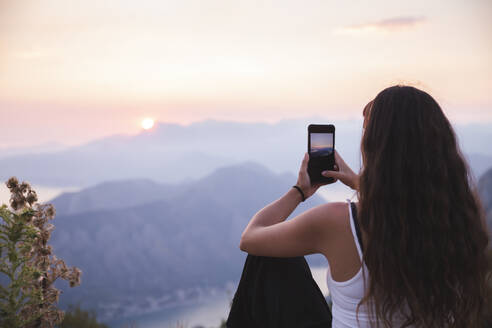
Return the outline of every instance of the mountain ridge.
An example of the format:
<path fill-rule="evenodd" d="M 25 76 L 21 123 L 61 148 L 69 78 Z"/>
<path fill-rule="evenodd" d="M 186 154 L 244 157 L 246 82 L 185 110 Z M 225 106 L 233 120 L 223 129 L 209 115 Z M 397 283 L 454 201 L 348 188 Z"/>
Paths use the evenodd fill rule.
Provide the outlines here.
<path fill-rule="evenodd" d="M 97 308 L 102 318 L 110 319 L 128 313 L 127 304 L 131 303 L 144 311 L 147 297 L 158 299 L 167 294 L 173 300 L 177 290 L 194 290 L 198 288 L 222 288 L 225 284 L 238 282 L 246 254 L 238 249 L 242 230 L 257 211 L 286 192 L 295 182 L 296 176 L 287 173 L 275 174 L 260 164 L 250 162 L 218 169 L 208 176 L 190 183 L 180 191 L 163 198 L 126 207 L 122 199 L 120 208 L 82 208 L 73 213 L 58 213 L 53 223 L 56 227 L 51 240 L 55 253 L 69 265 L 76 265 L 83 271 L 81 287 L 71 289 L 61 286 L 64 291 L 62 305 L 79 303 L 83 306 Z M 315 194 L 308 202 L 301 203 L 290 217 L 297 215 L 309 208 L 325 202 Z M 131 198 L 133 194 L 131 189 L 120 195 Z M 314 257 L 314 261 L 322 261 L 319 257 Z M 112 310 L 108 310 L 108 304 L 112 304 Z"/>
<path fill-rule="evenodd" d="M 213 120 L 205 120 L 186 125 L 174 123 L 157 123 L 155 128 L 135 135 L 119 134 L 97 139 L 84 144 L 49 153 L 16 155 L 11 157 L 0 157 L 0 178 L 5 180 L 14 175 L 22 177 L 33 184 L 54 187 L 86 187 L 108 180 L 147 178 L 160 182 L 175 183 L 187 178 L 197 179 L 207 175 L 220 166 L 230 165 L 250 160 L 261 163 L 274 172 L 282 171 L 297 172 L 303 154 L 307 149 L 307 125 L 314 122 L 334 123 L 337 127 L 336 148 L 350 166 L 357 170 L 360 164 L 360 137 L 362 130 L 362 120 L 356 119 L 331 122 L 327 118 L 311 117 L 305 118 L 280 120 L 274 123 L 260 122 L 244 122 Z M 488 125 L 457 125 L 456 129 L 460 142 L 476 177 L 480 176 L 484 169 L 492 164 L 492 153 L 485 141 L 492 137 L 492 129 L 487 129 Z"/>

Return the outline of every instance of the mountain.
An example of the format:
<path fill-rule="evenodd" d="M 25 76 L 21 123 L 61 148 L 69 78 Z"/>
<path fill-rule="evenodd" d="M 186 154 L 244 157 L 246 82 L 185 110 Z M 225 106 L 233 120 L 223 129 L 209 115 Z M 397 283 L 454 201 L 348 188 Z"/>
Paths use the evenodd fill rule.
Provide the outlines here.
<path fill-rule="evenodd" d="M 277 174 L 256 163 L 246 162 L 240 164 L 218 168 L 206 177 L 173 188 L 169 185 L 163 185 L 144 180 L 104 183 L 76 193 L 62 195 L 53 201 L 58 209 L 54 224 L 56 228 L 51 239 L 55 254 L 66 261 L 67 265 L 76 265 L 83 271 L 81 287 L 70 289 L 63 284 L 59 285 L 64 291 L 61 301 L 63 305 L 80 303 L 83 307 L 95 308 L 103 320 L 146 311 L 150 306 L 164 306 L 199 297 L 208 291 L 238 282 L 246 254 L 238 249 L 241 233 L 253 215 L 267 204 L 283 195 L 295 182 L 297 177 L 289 173 Z M 325 202 L 315 194 L 306 203 L 301 203 L 291 216 L 295 216 L 308 208 Z M 91 192 L 96 196 L 87 197 Z"/>
<path fill-rule="evenodd" d="M 313 121 L 321 122 L 319 117 L 295 120 L 285 120 L 274 124 L 264 123 L 246 123 L 208 120 L 187 125 L 159 123 L 153 129 L 134 136 L 126 135 L 117 135 L 93 141 L 83 145 L 49 153 L 16 155 L 0 159 L 0 178 L 5 180 L 14 175 L 19 176 L 35 185 L 52 186 L 87 187 L 104 181 L 148 178 L 160 182 L 175 183 L 187 178 L 194 179 L 204 177 L 220 167 L 248 161 L 257 162 L 276 172 L 289 171 L 296 174 L 303 154 L 307 149 L 307 125 Z M 361 130 L 361 122 L 357 120 L 340 122 L 337 126 L 337 144 L 348 163 L 358 166 L 358 144 L 357 137 Z"/>
<path fill-rule="evenodd" d="M 475 178 L 478 178 L 482 176 L 492 165 L 492 156 L 490 155 L 486 155 L 478 153 L 470 153 L 465 156 L 473 173 Z"/>
<path fill-rule="evenodd" d="M 76 213 L 106 209 L 115 209 L 134 206 L 155 201 L 169 197 L 174 193 L 182 192 L 184 187 L 188 187 L 188 184 L 176 185 L 157 183 L 149 179 L 134 179 L 132 180 L 125 180 L 104 182 L 77 192 L 66 192 L 48 202 L 54 205 L 58 215 L 67 215 Z"/>
<path fill-rule="evenodd" d="M 480 195 L 486 214 L 487 223 L 492 237 L 492 168 L 491 168 L 483 174 L 478 182 L 478 186 Z"/>
<path fill-rule="evenodd" d="M 0 178 L 5 180 L 12 176 L 18 176 L 36 185 L 55 187 L 86 187 L 105 181 L 139 179 L 151 179 L 159 182 L 176 183 L 185 179 L 195 179 L 204 177 L 220 167 L 248 161 L 258 162 L 275 172 L 289 171 L 296 174 L 303 154 L 307 149 L 307 126 L 311 123 L 334 123 L 336 127 L 335 147 L 350 166 L 357 170 L 360 166 L 360 139 L 362 128 L 362 120 L 330 121 L 320 116 L 299 119 L 283 120 L 273 124 L 207 120 L 185 125 L 166 123 L 158 123 L 153 129 L 134 135 L 116 135 L 96 140 L 83 145 L 48 152 L 20 154 L 16 152 L 6 152 L 11 155 L 0 156 Z M 469 154 L 468 159 L 476 177 L 480 176 L 484 170 L 492 165 L 492 151 L 486 142 L 492 138 L 492 130 L 488 124 L 456 125 L 456 130 L 464 153 Z"/>

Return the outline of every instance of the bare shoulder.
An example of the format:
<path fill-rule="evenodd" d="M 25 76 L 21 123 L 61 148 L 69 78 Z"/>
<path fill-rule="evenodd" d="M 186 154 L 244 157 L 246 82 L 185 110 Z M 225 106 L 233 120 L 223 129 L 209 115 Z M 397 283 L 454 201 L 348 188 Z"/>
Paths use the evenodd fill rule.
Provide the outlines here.
<path fill-rule="evenodd" d="M 313 213 L 317 218 L 317 224 L 319 228 L 323 229 L 326 235 L 330 235 L 335 234 L 340 231 L 340 229 L 344 230 L 349 222 L 347 219 L 348 217 L 348 204 L 345 202 L 329 202 L 324 204 L 319 205 L 311 209 Z"/>
<path fill-rule="evenodd" d="M 319 251 L 328 258 L 331 258 L 331 253 L 340 248 L 350 235 L 350 227 L 348 205 L 346 202 L 330 202 L 314 207 L 312 210 L 315 215 L 316 226 L 321 241 L 318 247 Z"/>
<path fill-rule="evenodd" d="M 316 209 L 320 214 L 324 213 L 327 220 L 333 220 L 342 219 L 347 216 L 347 208 L 348 204 L 345 202 L 327 202 L 329 203 L 322 204 L 315 207 L 312 209 Z"/>

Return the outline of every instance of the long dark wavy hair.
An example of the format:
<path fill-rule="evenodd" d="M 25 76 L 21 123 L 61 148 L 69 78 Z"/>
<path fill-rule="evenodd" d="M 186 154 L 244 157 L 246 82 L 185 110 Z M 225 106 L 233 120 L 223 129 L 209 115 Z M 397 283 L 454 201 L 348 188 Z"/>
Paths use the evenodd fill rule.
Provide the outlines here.
<path fill-rule="evenodd" d="M 403 308 L 403 327 L 414 325 L 418 327 L 477 327 L 482 325 L 487 306 L 487 260 L 485 252 L 489 241 L 486 230 L 483 209 L 476 193 L 469 169 L 460 151 L 456 136 L 451 125 L 438 104 L 428 93 L 410 86 L 394 86 L 381 91 L 377 96 L 364 110 L 365 121 L 361 147 L 363 166 L 361 171 L 359 192 L 361 229 L 367 238 L 363 258 L 369 272 L 365 296 L 359 305 L 367 304 L 373 317 L 379 326 L 392 327 L 393 316 Z"/>

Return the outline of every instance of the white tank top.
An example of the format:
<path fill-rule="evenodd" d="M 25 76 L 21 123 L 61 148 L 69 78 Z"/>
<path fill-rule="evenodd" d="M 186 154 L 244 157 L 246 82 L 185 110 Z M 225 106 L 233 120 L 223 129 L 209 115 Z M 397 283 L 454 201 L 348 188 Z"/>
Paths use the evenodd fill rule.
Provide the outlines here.
<path fill-rule="evenodd" d="M 362 328 L 371 327 L 367 305 L 366 304 L 359 306 L 358 318 L 356 315 L 357 306 L 363 297 L 365 292 L 364 277 L 367 285 L 368 283 L 368 270 L 362 258 L 362 251 L 358 240 L 351 208 L 350 203 L 347 199 L 348 205 L 350 225 L 353 237 L 359 256 L 364 267 L 364 274 L 362 268 L 350 279 L 342 282 L 334 281 L 331 276 L 330 267 L 328 263 L 327 278 L 327 285 L 332 301 L 332 314 L 333 318 L 332 323 L 332 328 L 349 328 L 358 327 Z M 395 323 L 395 327 L 398 327 L 401 321 Z"/>

